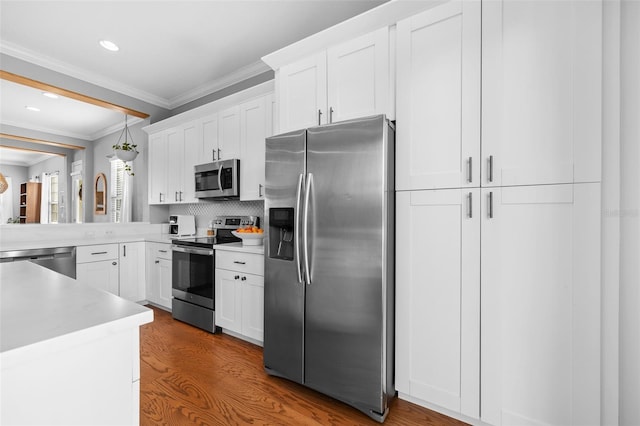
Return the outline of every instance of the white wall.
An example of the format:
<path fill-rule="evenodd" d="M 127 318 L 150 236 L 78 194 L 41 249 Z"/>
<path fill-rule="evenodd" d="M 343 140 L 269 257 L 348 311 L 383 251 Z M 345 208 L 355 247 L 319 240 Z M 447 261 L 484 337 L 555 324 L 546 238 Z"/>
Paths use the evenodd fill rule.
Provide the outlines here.
<path fill-rule="evenodd" d="M 622 0 L 621 5 L 621 125 L 620 152 L 621 156 L 620 193 L 620 359 L 620 425 L 640 425 L 640 81 L 640 2 L 633 0 Z"/>

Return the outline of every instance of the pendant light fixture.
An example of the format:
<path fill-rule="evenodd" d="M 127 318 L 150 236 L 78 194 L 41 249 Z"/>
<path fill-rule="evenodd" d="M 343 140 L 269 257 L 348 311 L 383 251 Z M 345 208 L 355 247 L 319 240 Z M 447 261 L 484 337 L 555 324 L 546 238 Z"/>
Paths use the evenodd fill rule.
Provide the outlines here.
<path fill-rule="evenodd" d="M 128 115 L 125 115 L 125 125 L 118 139 L 117 143 L 113 146 L 114 152 L 117 158 L 125 162 L 132 161 L 136 158 L 139 152 L 136 150 L 137 146 L 134 142 L 128 127 L 127 121 Z"/>

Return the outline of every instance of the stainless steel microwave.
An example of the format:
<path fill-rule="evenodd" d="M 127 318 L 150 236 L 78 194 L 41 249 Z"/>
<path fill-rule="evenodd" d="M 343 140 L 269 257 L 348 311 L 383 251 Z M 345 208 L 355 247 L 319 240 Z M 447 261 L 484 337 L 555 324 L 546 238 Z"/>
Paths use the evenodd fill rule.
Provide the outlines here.
<path fill-rule="evenodd" d="M 236 159 L 223 160 L 195 166 L 195 194 L 197 198 L 212 198 L 235 199 L 239 198 L 240 192 L 240 161 Z"/>

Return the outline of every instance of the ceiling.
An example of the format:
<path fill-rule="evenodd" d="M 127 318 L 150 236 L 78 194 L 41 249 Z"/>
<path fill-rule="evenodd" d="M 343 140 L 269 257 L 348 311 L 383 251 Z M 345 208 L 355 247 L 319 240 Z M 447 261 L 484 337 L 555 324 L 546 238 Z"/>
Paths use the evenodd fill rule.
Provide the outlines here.
<path fill-rule="evenodd" d="M 158 1 L 44 1 L 0 0 L 0 52 L 144 101 L 168 109 L 172 109 L 236 82 L 267 71 L 268 67 L 259 60 L 265 55 L 379 5 L 387 0 L 270 0 L 248 1 L 242 0 Z M 41 91 L 3 81 L 0 87 L 2 104 L 0 121 L 5 124 L 91 140 L 104 133 L 104 129 L 122 122 L 122 115 L 65 98 L 54 101 L 43 97 Z M 103 38 L 115 42 L 121 49 L 117 52 L 107 51 L 98 45 Z M 44 105 L 38 113 L 24 110 L 28 101 Z"/>

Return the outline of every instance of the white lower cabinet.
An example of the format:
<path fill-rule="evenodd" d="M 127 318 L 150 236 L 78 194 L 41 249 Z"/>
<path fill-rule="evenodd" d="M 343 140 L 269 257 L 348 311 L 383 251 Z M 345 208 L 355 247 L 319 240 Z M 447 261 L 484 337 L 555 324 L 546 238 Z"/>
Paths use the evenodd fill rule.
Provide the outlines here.
<path fill-rule="evenodd" d="M 600 300 L 600 184 L 549 185 L 483 189 L 482 195 L 481 344 L 481 420 L 494 425 L 583 425 L 600 423 Z"/>
<path fill-rule="evenodd" d="M 168 309 L 171 309 L 172 289 L 171 283 L 172 277 L 172 259 L 171 244 L 165 243 L 155 243 L 149 242 L 146 244 L 147 284 L 147 300 Z"/>
<path fill-rule="evenodd" d="M 215 291 L 215 321 L 216 325 L 231 333 L 240 337 L 246 337 L 255 342 L 262 343 L 264 331 L 263 321 L 264 311 L 264 279 L 263 270 L 264 256 L 259 254 L 235 252 L 216 250 Z"/>
<path fill-rule="evenodd" d="M 119 295 L 119 269 L 118 244 L 104 244 L 102 245 L 78 246 L 76 252 L 76 280 L 81 283 L 118 295 Z"/>
<path fill-rule="evenodd" d="M 396 323 L 396 386 L 401 397 L 466 419 L 479 419 L 491 425 L 567 425 L 598 424 L 600 420 L 600 184 L 578 184 L 397 192 Z"/>
<path fill-rule="evenodd" d="M 146 297 L 145 260 L 145 242 L 134 242 L 132 243 L 123 243 L 119 244 L 119 258 L 120 262 L 119 271 L 119 295 L 124 298 L 135 302 L 144 301 Z"/>
<path fill-rule="evenodd" d="M 469 190 L 460 189 L 405 192 L 397 192 L 396 299 L 396 387 L 401 397 L 412 397 L 475 418 L 479 417 L 480 320 L 480 189 Z"/>

